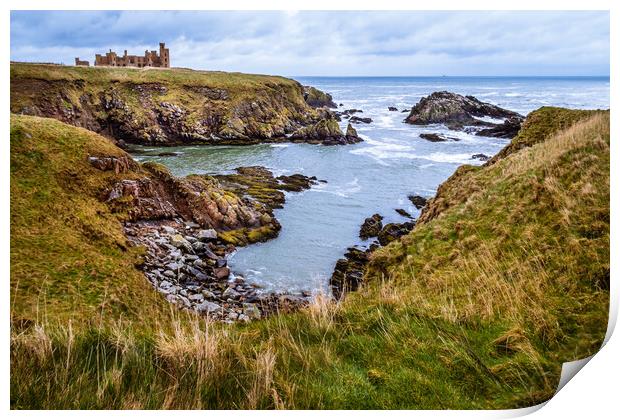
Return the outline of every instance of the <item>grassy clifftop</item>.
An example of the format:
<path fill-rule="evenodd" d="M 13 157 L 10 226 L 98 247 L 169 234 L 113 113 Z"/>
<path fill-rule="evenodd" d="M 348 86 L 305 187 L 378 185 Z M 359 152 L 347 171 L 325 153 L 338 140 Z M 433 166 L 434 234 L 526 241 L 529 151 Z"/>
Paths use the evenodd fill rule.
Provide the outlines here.
<path fill-rule="evenodd" d="M 229 89 L 232 94 L 242 95 L 253 89 L 262 89 L 269 87 L 282 86 L 297 89 L 299 85 L 296 81 L 279 76 L 259 75 L 233 72 L 211 71 L 203 71 L 179 68 L 166 69 L 154 68 L 139 69 L 135 68 L 111 67 L 86 67 L 17 63 L 11 63 L 11 76 L 13 80 L 37 79 L 42 80 L 71 82 L 80 81 L 97 84 L 126 83 L 144 84 L 149 83 L 161 83 L 194 86 L 207 86 L 215 88 Z"/>
<path fill-rule="evenodd" d="M 294 314 L 276 316 L 247 325 L 225 326 L 172 313 L 147 316 L 148 330 L 107 316 L 101 326 L 75 322 L 71 328 L 48 309 L 49 317 L 25 329 L 12 328 L 11 350 L 11 403 L 14 408 L 429 408 L 512 408 L 533 405 L 551 397 L 559 379 L 561 363 L 590 355 L 598 349 L 606 332 L 609 296 L 609 112 L 577 112 L 572 122 L 538 130 L 535 125 L 554 121 L 558 109 L 544 109 L 533 115 L 527 147 L 520 147 L 484 167 L 462 167 L 442 187 L 419 224 L 409 235 L 374 253 L 364 287 L 338 303 L 319 298 L 312 306 Z M 70 237 L 72 228 L 64 226 L 63 209 L 44 209 L 12 222 L 12 249 L 23 240 L 19 226 L 41 219 Z M 25 170 L 12 174 L 25 203 L 37 202 L 38 181 L 20 181 L 16 176 L 28 178 Z M 40 149 L 40 158 L 27 146 L 35 138 L 18 140 L 17 171 L 21 159 L 44 159 L 53 149 Z M 43 265 L 31 262 L 29 268 L 51 273 L 63 266 L 62 258 Z M 55 124 L 41 124 L 39 140 L 62 135 Z M 12 254 L 12 269 L 27 265 L 28 253 Z M 126 294 L 123 302 L 135 306 L 138 299 Z M 80 252 L 69 247 L 67 259 Z M 24 292 L 17 300 L 35 298 Z M 106 272 L 107 281 L 120 273 Z"/>
<path fill-rule="evenodd" d="M 218 144 L 236 143 L 241 144 L 284 139 L 300 128 L 316 123 L 327 116 L 305 103 L 303 87 L 297 82 L 283 77 L 180 69 L 144 69 L 60 66 L 36 64 L 11 63 L 11 113 L 50 117 L 103 134 L 112 138 L 129 142 L 164 145 L 189 143 Z M 343 136 L 337 126 L 337 131 L 330 134 Z"/>

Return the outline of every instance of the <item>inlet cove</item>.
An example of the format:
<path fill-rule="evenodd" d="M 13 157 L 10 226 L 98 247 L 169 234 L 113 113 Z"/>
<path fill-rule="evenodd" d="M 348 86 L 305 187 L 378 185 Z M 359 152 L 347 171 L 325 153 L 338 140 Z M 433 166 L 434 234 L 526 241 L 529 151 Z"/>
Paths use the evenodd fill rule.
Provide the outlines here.
<path fill-rule="evenodd" d="M 11 63 L 11 405 L 15 408 L 234 408 L 445 408 L 491 409 L 527 407 L 549 400 L 556 390 L 563 362 L 589 356 L 600 348 L 607 326 L 610 275 L 609 260 L 609 77 L 281 77 L 172 68 L 143 69 Z"/>

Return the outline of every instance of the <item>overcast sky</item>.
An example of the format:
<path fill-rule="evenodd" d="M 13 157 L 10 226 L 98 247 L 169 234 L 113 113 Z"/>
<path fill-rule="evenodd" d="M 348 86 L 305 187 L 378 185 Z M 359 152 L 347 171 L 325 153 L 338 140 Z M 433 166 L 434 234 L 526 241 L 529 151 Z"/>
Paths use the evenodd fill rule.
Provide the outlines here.
<path fill-rule="evenodd" d="M 11 13 L 11 60 L 73 63 L 76 56 L 93 62 L 95 53 L 104 52 L 111 48 L 122 54 L 125 48 L 132 54 L 142 54 L 145 49 L 156 49 L 161 40 L 169 46 L 172 66 L 295 76 L 316 75 L 354 76 L 463 75 L 609 75 L 609 12 L 413 12 L 234 12 L 107 11 L 103 12 L 15 11 Z"/>

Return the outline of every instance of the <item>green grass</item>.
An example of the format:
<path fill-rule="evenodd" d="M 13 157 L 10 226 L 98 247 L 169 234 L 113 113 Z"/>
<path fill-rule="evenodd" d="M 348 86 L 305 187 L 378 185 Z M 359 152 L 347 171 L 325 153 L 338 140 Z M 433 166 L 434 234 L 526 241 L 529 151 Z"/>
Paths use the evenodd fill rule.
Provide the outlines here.
<path fill-rule="evenodd" d="M 172 311 L 149 312 L 141 299 L 126 295 L 124 301 L 135 312 L 106 314 L 98 323 L 76 312 L 72 324 L 59 296 L 47 306 L 48 317 L 23 325 L 30 306 L 19 303 L 34 300 L 28 292 L 13 296 L 11 348 L 11 407 L 16 408 L 353 408 L 496 409 L 529 406 L 551 398 L 558 382 L 562 362 L 593 354 L 600 347 L 607 325 L 609 286 L 609 113 L 585 113 L 572 124 L 532 136 L 532 143 L 483 168 L 463 167 L 441 187 L 418 226 L 408 235 L 375 253 L 366 276 L 367 285 L 338 303 L 321 298 L 299 313 L 280 315 L 246 325 L 224 326 Z M 34 254 L 39 259 L 28 267 L 47 277 L 64 261 L 76 258 L 74 249 L 66 249 L 64 256 L 41 265 L 55 255 L 52 243 L 73 231 L 59 222 L 40 232 L 49 239 L 45 243 L 29 242 L 30 253 L 13 251 L 43 213 L 50 224 L 57 214 L 37 209 L 59 208 L 74 194 L 60 196 L 37 186 L 44 181 L 26 176 L 49 158 L 50 149 L 25 145 L 66 135 L 64 147 L 89 133 L 46 120 L 14 119 L 11 138 L 12 289 L 20 271 L 14 270 Z M 125 264 L 122 272 L 102 272 L 101 282 L 136 286 L 140 275 L 132 268 L 125 253 L 117 253 L 113 262 Z M 115 232 L 116 226 L 103 206 L 86 198 L 81 186 L 74 192 L 86 206 L 99 209 L 106 231 Z M 93 244 L 104 251 L 88 255 L 97 262 L 107 254 L 102 243 Z M 39 174 L 50 173 L 48 164 L 42 165 Z M 24 141 L 24 132 L 40 129 Z M 63 185 L 78 188 L 68 177 Z M 68 283 L 61 275 L 52 282 Z M 101 138 L 89 135 L 97 145 Z"/>
<path fill-rule="evenodd" d="M 138 320 L 149 312 L 165 309 L 159 296 L 148 287 L 141 272 L 133 266 L 140 260 L 139 249 L 128 248 L 119 219 L 113 215 L 101 199 L 103 194 L 120 177 L 113 172 L 101 172 L 88 164 L 88 156 L 122 156 L 126 154 L 107 140 L 89 131 L 72 127 L 51 119 L 32 117 L 11 116 L 11 311 L 17 317 L 33 322 L 43 322 L 47 318 L 80 321 L 100 316 L 107 317 L 125 316 Z M 139 177 L 139 173 L 127 173 L 124 178 Z M 140 301 L 145 308 L 131 304 Z"/>
<path fill-rule="evenodd" d="M 144 83 L 185 84 L 191 86 L 204 86 L 224 88 L 234 90 L 241 90 L 251 87 L 263 87 L 272 84 L 284 84 L 296 86 L 298 82 L 279 76 L 261 75 L 233 72 L 211 71 L 204 71 L 179 68 L 162 69 L 158 68 L 147 68 L 143 69 L 114 67 L 84 67 L 18 63 L 11 63 L 11 79 L 34 79 L 64 81 L 83 81 L 93 83 Z"/>

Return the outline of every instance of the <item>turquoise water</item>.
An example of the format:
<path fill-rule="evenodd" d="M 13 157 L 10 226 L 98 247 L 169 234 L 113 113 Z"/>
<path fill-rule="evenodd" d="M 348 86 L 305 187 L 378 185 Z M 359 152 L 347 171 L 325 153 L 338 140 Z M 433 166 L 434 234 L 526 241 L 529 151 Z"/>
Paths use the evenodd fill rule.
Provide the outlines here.
<path fill-rule="evenodd" d="M 356 128 L 365 141 L 356 145 L 327 147 L 318 145 L 294 144 L 239 146 L 191 146 L 160 149 L 148 148 L 134 156 L 140 161 L 151 160 L 166 164 L 174 174 L 181 176 L 193 173 L 222 173 L 240 166 L 260 165 L 270 168 L 276 175 L 301 173 L 329 181 L 304 192 L 287 194 L 285 207 L 275 212 L 282 225 L 282 231 L 277 239 L 239 249 L 230 261 L 231 269 L 268 290 L 294 291 L 325 289 L 334 265 L 349 245 L 364 243 L 358 238 L 359 227 L 365 218 L 375 213 L 383 214 L 385 222 L 407 220 L 395 212 L 396 207 L 404 209 L 415 217 L 419 213 L 406 198 L 411 194 L 432 196 L 438 185 L 450 176 L 460 164 L 482 164 L 470 156 L 479 153 L 493 155 L 506 144 L 507 140 L 481 137 L 450 131 L 442 127 L 417 127 L 402 123 L 406 115 L 399 110 L 411 108 L 420 98 L 440 89 L 475 96 L 480 99 L 524 114 L 545 105 L 579 108 L 609 108 L 609 78 L 464 78 L 440 77 L 435 78 L 295 78 L 302 83 L 312 85 L 333 95 L 335 102 L 345 105 L 340 109 L 356 108 L 364 110 L 363 116 L 373 118 L 372 124 L 358 124 Z M 422 132 L 445 132 L 462 140 L 458 142 L 433 143 L 419 138 Z M 179 156 L 167 157 L 148 156 L 164 150 L 179 152 Z M 387 106 L 397 106 L 399 112 L 389 112 Z"/>

